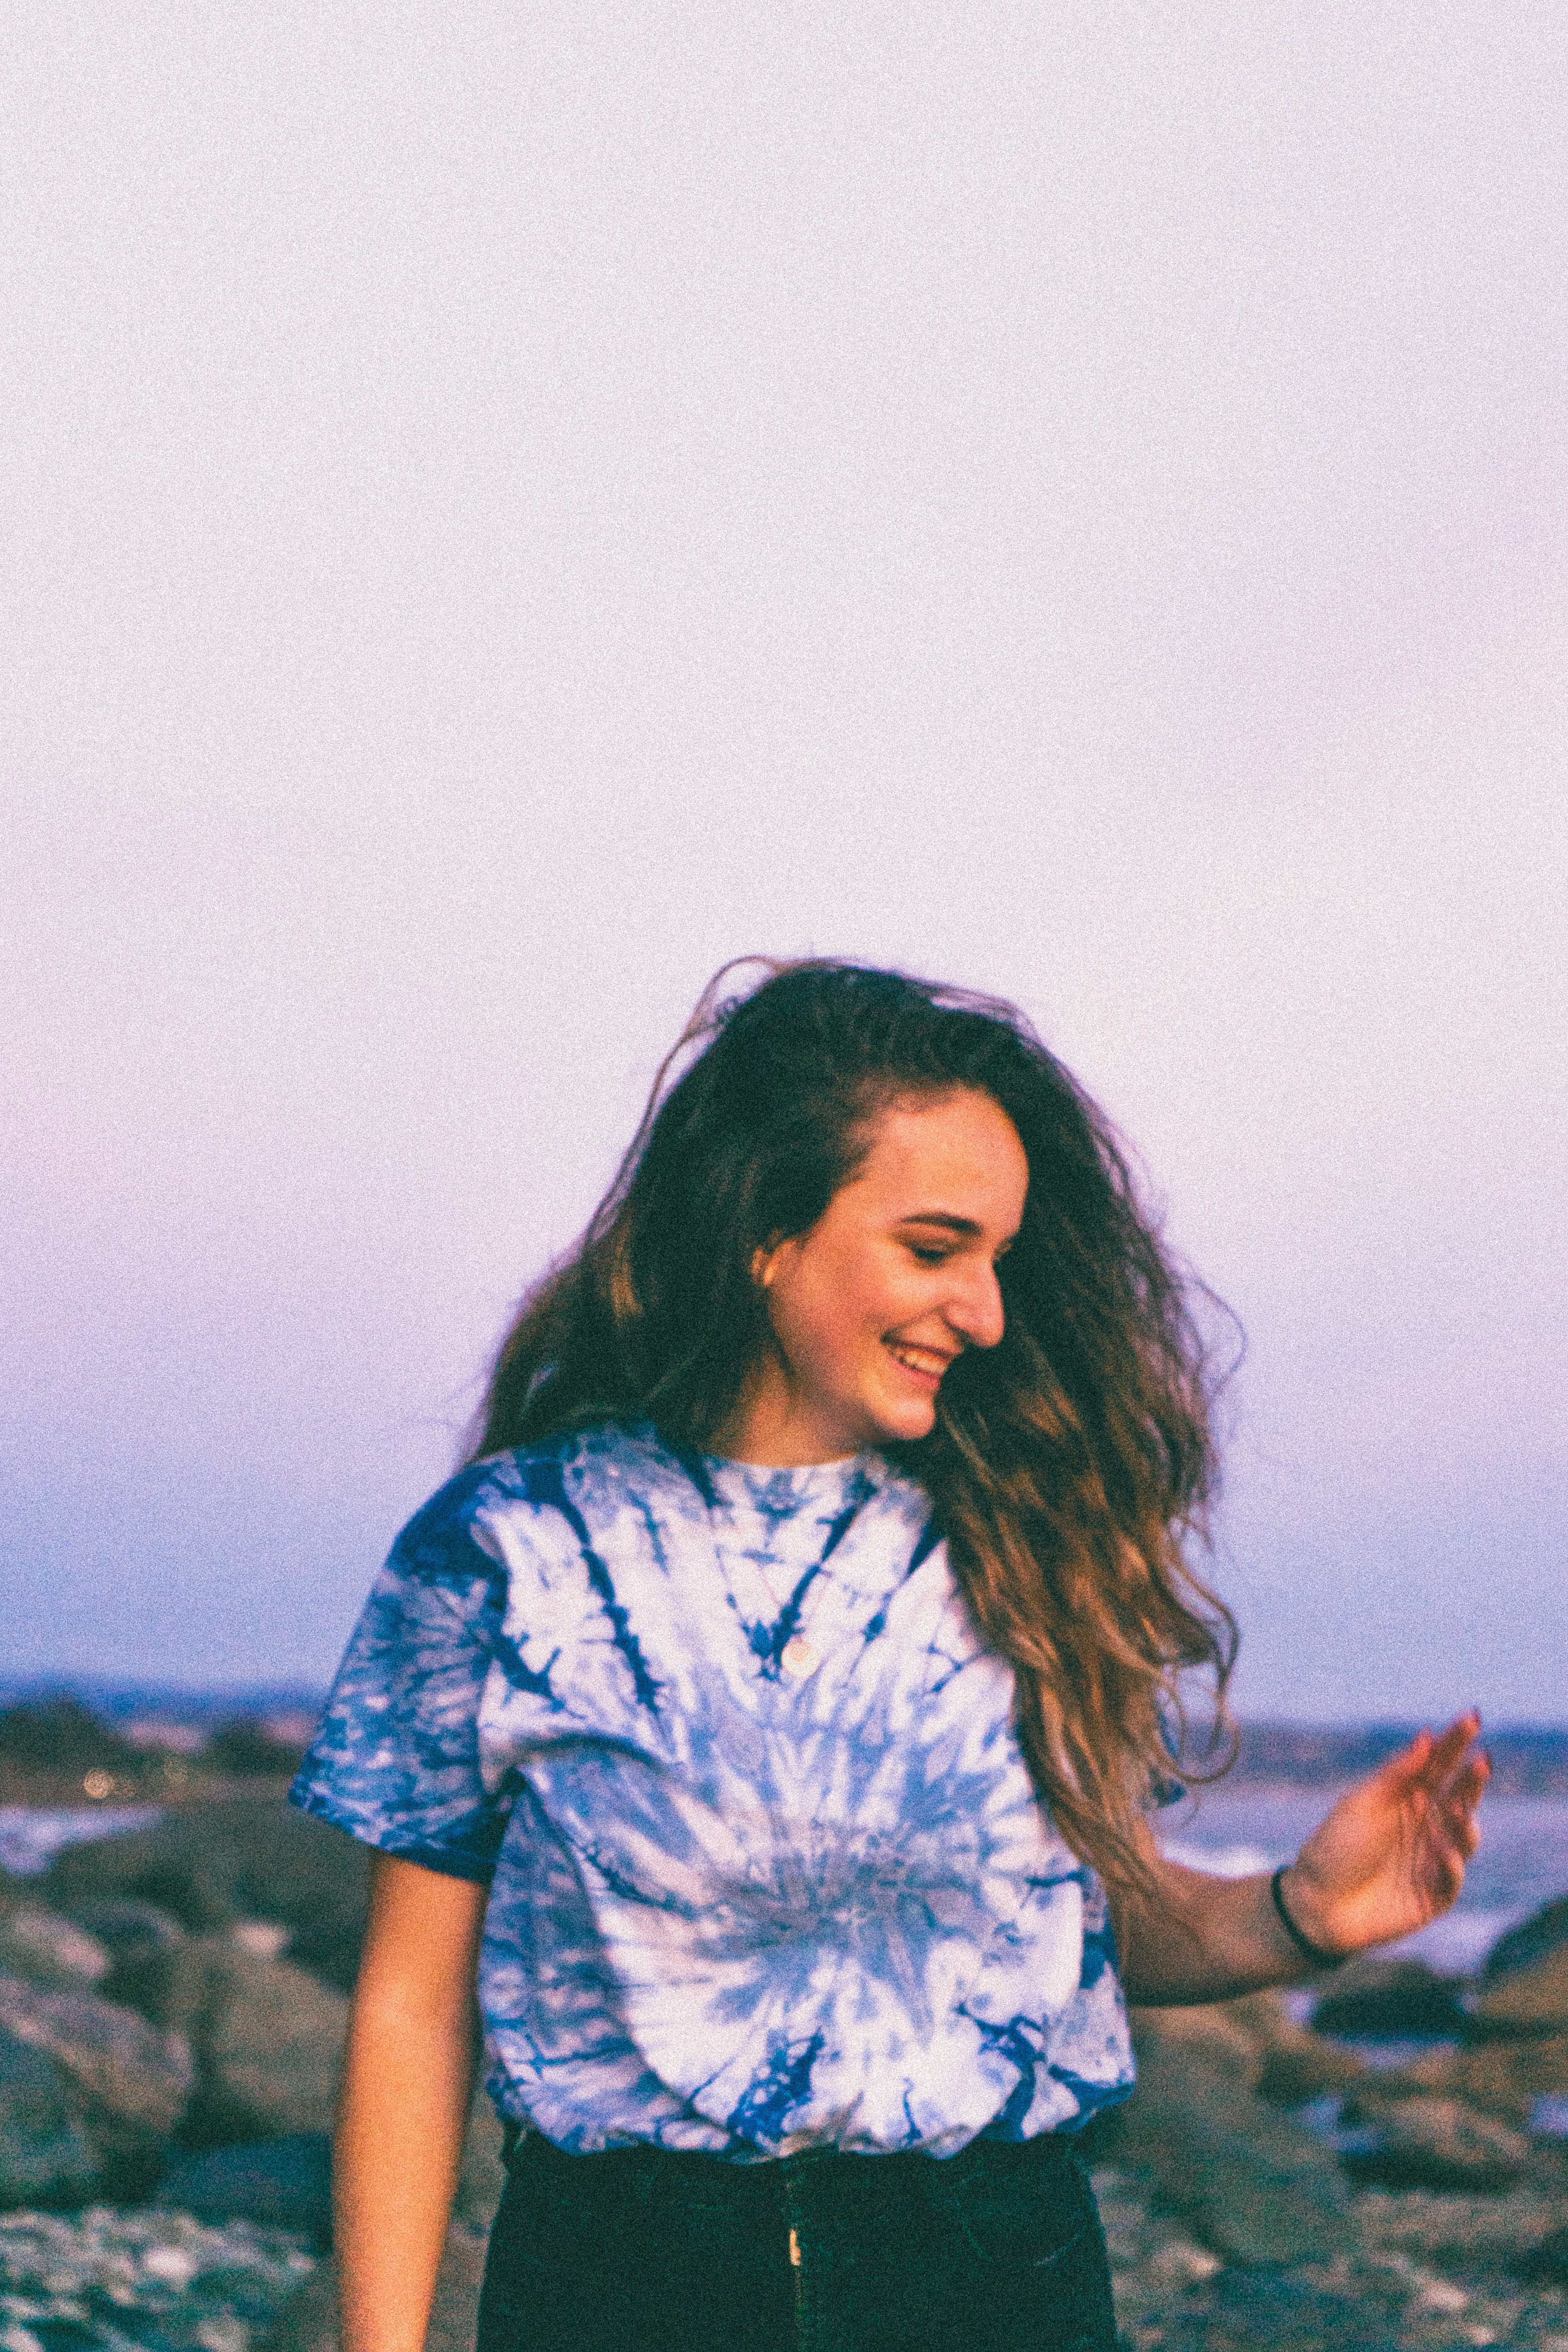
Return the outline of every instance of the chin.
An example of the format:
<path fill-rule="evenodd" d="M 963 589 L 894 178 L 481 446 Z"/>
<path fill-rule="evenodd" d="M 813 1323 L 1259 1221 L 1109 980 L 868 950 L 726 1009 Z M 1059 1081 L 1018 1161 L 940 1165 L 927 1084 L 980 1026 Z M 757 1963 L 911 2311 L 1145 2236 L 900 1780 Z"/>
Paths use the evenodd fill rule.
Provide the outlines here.
<path fill-rule="evenodd" d="M 904 1402 L 878 1416 L 879 1443 L 914 1443 L 930 1435 L 935 1427 L 936 1411 L 934 1400 Z"/>

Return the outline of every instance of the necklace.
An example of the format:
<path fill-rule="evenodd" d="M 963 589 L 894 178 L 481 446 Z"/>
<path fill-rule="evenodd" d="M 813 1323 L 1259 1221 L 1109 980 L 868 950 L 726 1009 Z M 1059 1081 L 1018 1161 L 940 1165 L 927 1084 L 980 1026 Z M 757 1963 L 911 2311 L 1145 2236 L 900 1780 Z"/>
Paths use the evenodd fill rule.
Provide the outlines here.
<path fill-rule="evenodd" d="M 787 1599 L 782 1600 L 756 1550 L 748 1550 L 740 1555 L 749 1561 L 774 1612 L 772 1623 L 748 1623 L 742 1612 L 717 1526 L 711 1482 L 704 1495 L 714 1558 L 729 1597 L 740 1618 L 753 1654 L 780 1674 L 795 1682 L 807 1678 L 822 1661 L 822 1652 L 805 1629 L 808 1605 L 814 1612 L 817 1597 L 811 1589 L 828 1574 L 827 1560 L 871 1490 L 862 1473 L 847 1487 L 844 1506 L 832 1518 L 819 1558 L 799 1575 Z M 750 1499 L 754 1508 L 763 1509 L 753 1495 Z"/>
<path fill-rule="evenodd" d="M 818 1654 L 814 1645 L 802 1634 L 795 1634 L 784 1645 L 779 1661 L 782 1670 L 793 1678 L 803 1678 L 809 1674 L 818 1662 Z"/>
<path fill-rule="evenodd" d="M 773 1641 L 771 1646 L 780 1670 L 793 1680 L 804 1679 L 820 1662 L 820 1653 L 804 1632 L 803 1620 L 806 1612 L 803 1606 L 809 1591 L 813 1610 L 818 1596 L 809 1591 L 826 1573 L 820 1559 L 800 1578 L 787 1599 L 782 1600 L 760 1557 L 751 1551 L 745 1554 L 766 1592 L 773 1612 Z"/>

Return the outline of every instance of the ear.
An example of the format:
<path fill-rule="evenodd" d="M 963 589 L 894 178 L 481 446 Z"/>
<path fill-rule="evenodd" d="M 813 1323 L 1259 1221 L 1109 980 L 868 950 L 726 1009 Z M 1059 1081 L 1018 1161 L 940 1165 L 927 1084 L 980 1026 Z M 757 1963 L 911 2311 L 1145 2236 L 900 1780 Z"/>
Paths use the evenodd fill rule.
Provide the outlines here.
<path fill-rule="evenodd" d="M 750 1268 L 751 1277 L 755 1286 L 763 1290 L 770 1286 L 773 1276 L 776 1255 L 775 1248 L 759 1246 L 753 1253 Z"/>

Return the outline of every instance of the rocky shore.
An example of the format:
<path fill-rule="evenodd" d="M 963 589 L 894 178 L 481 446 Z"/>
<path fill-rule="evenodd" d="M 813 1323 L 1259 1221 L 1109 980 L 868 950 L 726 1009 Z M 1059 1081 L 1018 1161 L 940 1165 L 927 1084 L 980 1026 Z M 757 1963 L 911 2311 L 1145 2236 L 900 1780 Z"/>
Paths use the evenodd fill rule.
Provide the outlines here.
<path fill-rule="evenodd" d="M 42 1876 L 0 1878 L 0 2352 L 330 2352 L 334 2339 L 326 2152 L 336 2066 L 364 1915 L 366 1856 L 349 1841 L 289 1811 L 276 1794 L 232 1794 L 169 1805 L 155 1824 L 65 1848 Z M 1482 2345 L 1568 2350 L 1568 1899 L 1504 1938 L 1478 1981 L 1450 1982 L 1412 1964 L 1356 1963 L 1306 2022 L 1277 1996 L 1136 2017 L 1141 2088 L 1089 2147 L 1113 2263 L 1123 2340 L 1132 2352 L 1226 2352 L 1253 2346 L 1388 2352 Z M 432 2341 L 439 2352 L 464 2352 L 500 2172 L 497 2130 L 477 2112 Z"/>

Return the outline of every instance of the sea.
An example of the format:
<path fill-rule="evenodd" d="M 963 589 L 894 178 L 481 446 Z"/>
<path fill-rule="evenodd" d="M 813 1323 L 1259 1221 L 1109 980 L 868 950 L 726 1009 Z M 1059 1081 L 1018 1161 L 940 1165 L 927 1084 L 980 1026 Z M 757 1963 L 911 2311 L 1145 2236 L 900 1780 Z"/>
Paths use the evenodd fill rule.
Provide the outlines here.
<path fill-rule="evenodd" d="M 1450 1912 L 1389 1951 L 1421 1958 L 1441 1974 L 1465 1978 L 1479 1972 L 1492 1945 L 1504 1931 L 1568 1891 L 1568 1798 L 1496 1795 L 1482 1801 L 1482 1843 L 1469 1866 L 1460 1899 Z M 1225 1875 L 1240 1875 L 1268 1869 L 1291 1859 L 1338 1793 L 1332 1787 L 1256 1786 L 1211 1791 L 1172 1809 L 1160 1824 L 1163 1849 L 1173 1859 Z M 155 1806 L 54 1808 L 0 1807 L 0 1866 L 17 1877 L 40 1874 L 64 1844 L 147 1826 L 160 1816 Z"/>

